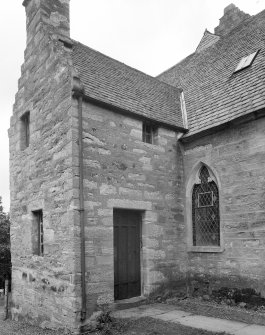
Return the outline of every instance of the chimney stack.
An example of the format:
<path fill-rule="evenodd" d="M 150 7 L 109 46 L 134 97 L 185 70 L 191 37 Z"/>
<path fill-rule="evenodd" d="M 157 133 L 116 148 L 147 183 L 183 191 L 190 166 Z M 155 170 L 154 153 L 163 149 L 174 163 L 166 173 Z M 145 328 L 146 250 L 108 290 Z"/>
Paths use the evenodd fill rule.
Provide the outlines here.
<path fill-rule="evenodd" d="M 224 10 L 224 14 L 220 21 L 219 25 L 215 28 L 215 35 L 224 36 L 241 23 L 241 22 L 250 17 L 250 15 L 245 13 L 233 4 L 229 4 Z"/>
<path fill-rule="evenodd" d="M 42 25 L 47 27 L 51 32 L 70 38 L 70 25 L 69 4 L 70 0 L 24 0 L 23 6 L 25 6 L 27 19 L 27 44 L 35 37 L 39 30 Z"/>

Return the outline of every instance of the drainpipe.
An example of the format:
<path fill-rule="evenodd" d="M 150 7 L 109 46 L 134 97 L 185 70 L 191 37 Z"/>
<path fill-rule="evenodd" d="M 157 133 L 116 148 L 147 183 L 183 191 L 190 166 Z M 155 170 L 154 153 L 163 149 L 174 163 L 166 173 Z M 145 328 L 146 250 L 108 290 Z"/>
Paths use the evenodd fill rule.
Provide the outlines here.
<path fill-rule="evenodd" d="M 86 318 L 86 274 L 85 253 L 85 231 L 84 208 L 84 187 L 83 178 L 84 180 L 83 167 L 83 117 L 82 113 L 83 113 L 82 107 L 83 103 L 83 97 L 84 91 L 83 86 L 79 78 L 75 77 L 73 79 L 73 90 L 74 94 L 73 95 L 78 101 L 78 133 L 79 155 L 79 200 L 80 226 L 81 248 L 81 284 L 82 298 L 81 317 L 81 321 L 84 321 Z"/>
<path fill-rule="evenodd" d="M 9 286 L 9 282 L 6 278 L 5 283 L 5 287 L 4 302 L 4 307 L 5 315 L 4 320 L 7 320 L 8 318 L 8 294 Z"/>

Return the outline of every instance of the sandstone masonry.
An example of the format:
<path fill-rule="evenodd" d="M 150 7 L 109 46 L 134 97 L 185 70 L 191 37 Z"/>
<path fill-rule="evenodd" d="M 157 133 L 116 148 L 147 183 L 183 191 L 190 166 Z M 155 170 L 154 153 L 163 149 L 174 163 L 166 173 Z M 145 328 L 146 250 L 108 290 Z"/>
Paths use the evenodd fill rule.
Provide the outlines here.
<path fill-rule="evenodd" d="M 264 131 L 265 125 L 264 72 L 264 11 L 252 19 L 232 5 L 228 6 L 216 30 L 221 36 L 206 32 L 194 54 L 156 78 L 151 77 L 70 39 L 69 18 L 69 0 L 24 0 L 27 18 L 27 45 L 9 130 L 10 148 L 11 227 L 12 269 L 12 296 L 11 313 L 13 320 L 24 319 L 45 327 L 64 328 L 79 331 L 104 307 L 113 308 L 118 300 L 137 296 L 146 297 L 162 285 L 173 283 L 191 293 L 200 283 L 219 288 L 223 286 L 250 287 L 265 295 L 263 258 L 265 250 L 264 207 Z M 218 244 L 214 232 L 208 245 L 196 245 L 193 233 L 203 219 L 218 224 Z M 258 50 L 254 64 L 235 74 L 234 70 L 240 59 L 242 49 L 248 53 Z M 210 218 L 198 215 L 195 220 L 196 208 L 213 207 L 218 199 L 219 208 Z M 201 192 L 196 199 L 192 193 L 200 183 L 216 185 L 218 192 Z M 204 179 L 198 174 L 205 167 L 208 174 Z M 209 202 L 200 204 L 200 196 Z"/>

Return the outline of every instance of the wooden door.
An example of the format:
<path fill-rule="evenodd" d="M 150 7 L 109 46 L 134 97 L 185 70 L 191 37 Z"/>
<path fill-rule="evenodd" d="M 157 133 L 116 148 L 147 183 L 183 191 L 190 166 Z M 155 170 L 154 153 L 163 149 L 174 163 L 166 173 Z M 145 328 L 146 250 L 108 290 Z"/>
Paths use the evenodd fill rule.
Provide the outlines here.
<path fill-rule="evenodd" d="M 141 295 L 141 280 L 140 261 L 141 235 L 141 218 L 142 216 L 140 211 L 118 209 L 114 209 L 114 296 L 115 300 L 127 299 Z"/>

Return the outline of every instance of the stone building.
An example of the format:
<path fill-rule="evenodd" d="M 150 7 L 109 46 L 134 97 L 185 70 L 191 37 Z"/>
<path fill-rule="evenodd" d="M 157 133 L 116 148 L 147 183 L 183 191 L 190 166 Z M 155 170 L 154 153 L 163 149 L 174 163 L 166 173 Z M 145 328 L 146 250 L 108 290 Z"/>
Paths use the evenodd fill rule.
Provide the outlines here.
<path fill-rule="evenodd" d="M 217 285 L 229 282 L 254 288 L 264 294 L 265 216 L 264 188 L 265 184 L 265 117 L 265 11 L 253 16 L 247 15 L 231 4 L 227 7 L 214 34 L 206 31 L 195 52 L 169 70 L 154 78 L 110 58 L 70 38 L 69 17 L 69 0 L 24 0 L 27 18 L 27 45 L 9 130 L 10 143 L 12 270 L 12 317 L 33 320 L 41 325 L 74 329 L 85 323 L 100 306 L 107 304 L 111 306 L 121 300 L 147 295 L 164 282 L 207 278 Z"/>

